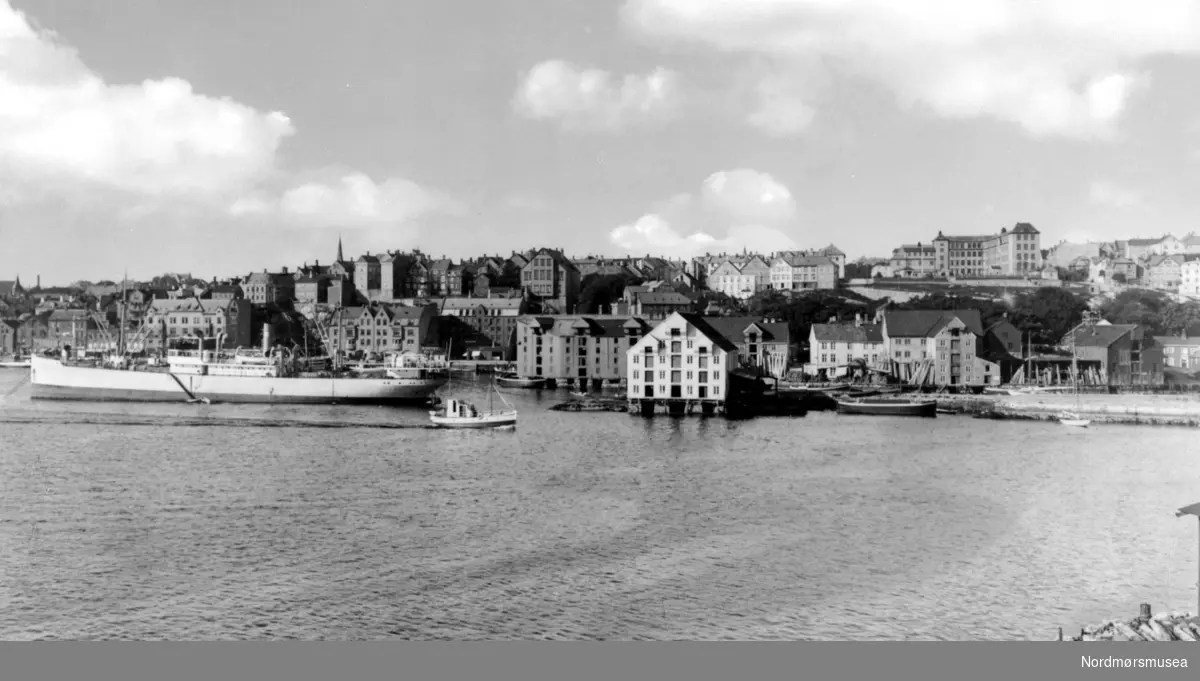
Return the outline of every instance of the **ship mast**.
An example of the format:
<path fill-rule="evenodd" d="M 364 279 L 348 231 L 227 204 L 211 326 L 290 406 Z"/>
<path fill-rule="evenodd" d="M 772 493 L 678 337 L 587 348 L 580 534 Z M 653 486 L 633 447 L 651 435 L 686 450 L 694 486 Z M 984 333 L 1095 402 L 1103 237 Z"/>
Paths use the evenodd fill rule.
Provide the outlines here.
<path fill-rule="evenodd" d="M 119 331 L 117 352 L 122 358 L 125 354 L 125 332 L 127 321 L 126 317 L 128 305 L 127 293 L 126 289 L 128 277 L 127 268 L 122 281 L 121 294 L 121 313 L 119 323 Z"/>

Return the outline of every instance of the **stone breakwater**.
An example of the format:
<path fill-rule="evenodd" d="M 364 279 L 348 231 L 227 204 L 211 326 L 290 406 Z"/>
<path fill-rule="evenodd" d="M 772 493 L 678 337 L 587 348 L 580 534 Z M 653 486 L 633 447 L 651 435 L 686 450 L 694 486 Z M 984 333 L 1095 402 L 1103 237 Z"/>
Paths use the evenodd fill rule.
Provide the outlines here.
<path fill-rule="evenodd" d="M 1033 420 L 1056 420 L 1059 413 L 1065 411 L 1077 412 L 1081 417 L 1090 419 L 1095 423 L 1200 426 L 1200 401 L 1194 398 L 1152 395 L 1082 395 L 1077 402 L 1074 396 L 1069 394 L 1048 396 L 1013 396 L 996 399 L 990 414 L 984 409 L 982 415 L 997 418 L 1007 418 Z"/>
<path fill-rule="evenodd" d="M 1127 620 L 1114 619 L 1103 623 L 1083 628 L 1078 636 L 1066 640 L 1075 642 L 1082 641 L 1152 641 L 1163 642 L 1172 641 L 1195 642 L 1200 639 L 1200 618 L 1193 617 L 1186 613 L 1171 613 L 1161 612 L 1151 616 L 1149 604 L 1142 604 L 1140 616 Z M 1059 641 L 1064 640 L 1061 627 L 1059 633 Z"/>

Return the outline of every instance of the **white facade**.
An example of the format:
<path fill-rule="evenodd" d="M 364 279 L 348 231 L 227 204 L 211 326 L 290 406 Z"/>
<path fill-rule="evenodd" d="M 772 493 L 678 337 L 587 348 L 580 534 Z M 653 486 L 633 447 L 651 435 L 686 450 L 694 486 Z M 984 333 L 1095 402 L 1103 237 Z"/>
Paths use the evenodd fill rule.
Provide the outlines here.
<path fill-rule="evenodd" d="M 1181 266 L 1181 282 L 1178 288 L 1178 293 L 1182 295 L 1193 296 L 1200 296 L 1200 260 L 1191 260 L 1184 262 Z"/>
<path fill-rule="evenodd" d="M 698 328 L 682 314 L 673 313 L 629 349 L 626 365 L 629 373 L 627 381 L 628 399 L 668 399 L 722 402 L 727 398 L 730 382 L 729 372 L 738 367 L 736 347 L 728 340 L 715 333 L 711 336 Z"/>

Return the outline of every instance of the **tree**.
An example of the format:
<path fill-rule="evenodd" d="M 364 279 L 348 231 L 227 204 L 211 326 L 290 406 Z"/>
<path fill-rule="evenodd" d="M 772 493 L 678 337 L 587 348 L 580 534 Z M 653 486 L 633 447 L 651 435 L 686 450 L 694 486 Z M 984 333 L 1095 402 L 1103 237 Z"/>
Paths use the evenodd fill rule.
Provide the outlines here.
<path fill-rule="evenodd" d="M 1084 312 L 1088 309 L 1087 301 L 1065 289 L 1056 287 L 1041 287 L 1032 292 L 1019 295 L 1012 306 L 1010 321 L 1023 332 L 1029 331 L 1032 342 L 1047 345 L 1057 345 L 1068 332 L 1082 321 Z"/>
<path fill-rule="evenodd" d="M 967 294 L 957 294 L 952 292 L 936 291 L 920 297 L 912 298 L 905 302 L 895 305 L 895 309 L 906 310 L 955 310 L 972 309 L 979 310 L 982 324 L 986 327 L 1004 317 L 1005 313 L 1009 312 L 1008 306 L 1001 301 L 980 298 Z"/>
<path fill-rule="evenodd" d="M 1168 296 L 1161 292 L 1144 289 L 1131 289 L 1120 293 L 1101 307 L 1101 315 L 1112 324 L 1138 324 L 1144 326 L 1154 334 L 1161 334 L 1165 332 L 1164 315 L 1172 302 Z"/>
<path fill-rule="evenodd" d="M 1127 278 L 1125 274 L 1121 272 L 1117 272 L 1112 275 L 1111 279 L 1115 282 L 1123 284 L 1127 282 Z"/>
<path fill-rule="evenodd" d="M 1168 334 L 1175 335 L 1181 334 L 1189 328 L 1200 323 L 1200 303 L 1193 301 L 1180 302 L 1169 302 L 1162 314 L 1163 321 L 1162 330 Z"/>
<path fill-rule="evenodd" d="M 521 288 L 521 268 L 511 261 L 506 260 L 503 264 L 502 269 L 502 273 L 494 278 L 494 285 L 498 287 Z"/>
<path fill-rule="evenodd" d="M 578 303 L 578 311 L 582 314 L 594 314 L 602 312 L 621 299 L 627 286 L 636 285 L 640 280 L 626 273 L 619 274 L 590 274 L 582 279 Z"/>

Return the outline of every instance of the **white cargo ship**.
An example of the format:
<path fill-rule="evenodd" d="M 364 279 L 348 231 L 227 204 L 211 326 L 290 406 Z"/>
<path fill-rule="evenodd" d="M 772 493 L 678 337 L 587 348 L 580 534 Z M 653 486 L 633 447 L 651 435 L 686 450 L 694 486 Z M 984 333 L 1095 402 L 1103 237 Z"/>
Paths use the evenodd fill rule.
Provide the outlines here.
<path fill-rule="evenodd" d="M 450 379 L 446 362 L 412 354 L 393 355 L 383 366 L 366 371 L 320 369 L 317 362 L 293 357 L 286 349 L 267 352 L 239 350 L 231 355 L 209 351 L 169 351 L 163 362 L 140 362 L 121 355 L 90 361 L 37 355 L 31 359 L 31 398 L 41 399 L 149 402 L 175 401 L 220 403 L 338 404 L 396 404 L 425 402 Z"/>

